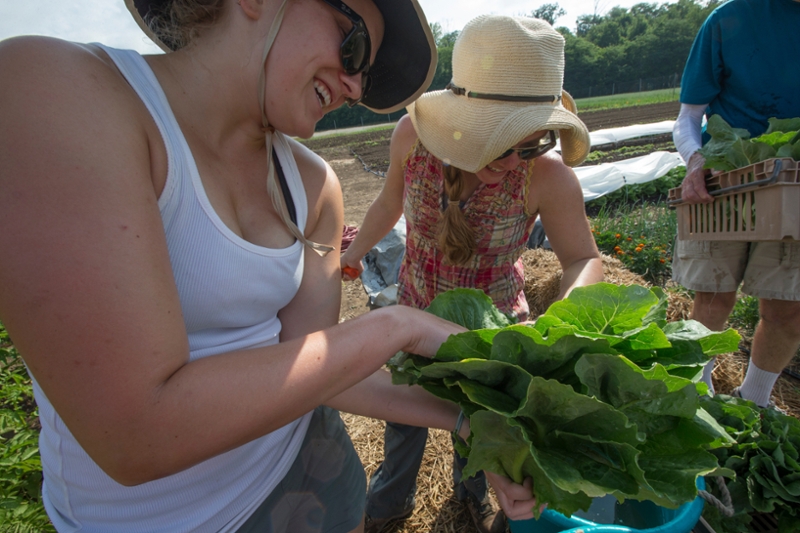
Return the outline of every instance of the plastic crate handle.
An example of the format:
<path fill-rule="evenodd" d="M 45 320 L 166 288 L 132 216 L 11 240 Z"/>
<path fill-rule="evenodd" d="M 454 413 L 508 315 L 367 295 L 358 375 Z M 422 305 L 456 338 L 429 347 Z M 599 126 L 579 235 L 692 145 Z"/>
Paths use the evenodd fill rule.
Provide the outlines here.
<path fill-rule="evenodd" d="M 768 185 L 776 182 L 779 175 L 782 169 L 783 163 L 782 159 L 776 159 L 772 175 L 768 178 L 763 179 L 719 189 L 708 192 L 712 196 L 717 196 L 741 189 L 750 188 L 757 188 L 763 185 Z M 681 199 L 676 199 L 667 201 L 669 205 L 675 205 L 683 203 Z"/>

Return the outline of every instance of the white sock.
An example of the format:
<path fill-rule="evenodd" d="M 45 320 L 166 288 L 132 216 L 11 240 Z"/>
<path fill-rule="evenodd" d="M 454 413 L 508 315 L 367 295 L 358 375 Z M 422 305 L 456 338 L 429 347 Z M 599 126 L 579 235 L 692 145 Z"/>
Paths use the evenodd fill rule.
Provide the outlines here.
<path fill-rule="evenodd" d="M 767 407 L 769 404 L 772 390 L 780 374 L 766 371 L 759 368 L 751 360 L 742 384 L 739 388 L 741 397 L 752 401 L 761 407 Z"/>
<path fill-rule="evenodd" d="M 706 383 L 709 389 L 710 394 L 714 396 L 715 391 L 712 380 L 712 372 L 715 365 L 716 357 L 714 357 L 706 364 L 703 370 L 703 374 L 701 380 Z"/>

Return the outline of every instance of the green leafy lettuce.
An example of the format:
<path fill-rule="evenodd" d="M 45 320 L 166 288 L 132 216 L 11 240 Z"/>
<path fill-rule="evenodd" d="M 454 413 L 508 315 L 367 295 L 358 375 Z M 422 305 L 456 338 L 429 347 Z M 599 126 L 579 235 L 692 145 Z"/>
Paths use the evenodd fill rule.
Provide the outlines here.
<path fill-rule="evenodd" d="M 724 395 L 717 395 L 712 398 L 702 398 L 701 404 L 725 429 L 736 442 L 733 446 L 712 450 L 721 465 L 737 474 L 727 485 L 736 514 L 729 518 L 724 517 L 711 506 L 703 513 L 707 520 L 718 533 L 730 533 L 750 530 L 746 527 L 754 513 L 772 513 L 777 519 L 779 533 L 791 533 L 800 531 L 800 420 L 783 414 L 771 408 L 760 408 L 752 402 Z"/>
<path fill-rule="evenodd" d="M 554 303 L 534 324 L 511 324 L 481 291 L 460 288 L 440 295 L 427 310 L 472 330 L 449 338 L 432 360 L 413 355 L 392 361 L 394 383 L 418 384 L 436 395 L 458 403 L 470 420 L 472 434 L 467 443 L 459 446 L 459 452 L 468 459 L 465 476 L 485 469 L 521 482 L 531 476 L 535 497 L 552 509 L 567 515 L 590 506 L 592 498 L 612 494 L 620 499 L 648 500 L 672 509 L 697 497 L 696 478 L 708 474 L 727 475 L 710 450 L 732 444 L 732 438 L 699 403 L 708 388 L 698 379 L 704 364 L 714 355 L 735 350 L 740 339 L 736 331 L 712 332 L 695 321 L 666 322 L 667 299 L 662 289 L 601 283 L 573 290 L 567 299 Z"/>
<path fill-rule="evenodd" d="M 747 129 L 732 128 L 720 115 L 712 115 L 708 120 L 706 131 L 712 138 L 699 151 L 705 159 L 705 167 L 725 171 L 741 168 L 771 158 L 788 157 L 800 161 L 800 118 L 788 119 L 769 118 L 769 126 L 766 132 L 761 136 L 751 139 Z"/>

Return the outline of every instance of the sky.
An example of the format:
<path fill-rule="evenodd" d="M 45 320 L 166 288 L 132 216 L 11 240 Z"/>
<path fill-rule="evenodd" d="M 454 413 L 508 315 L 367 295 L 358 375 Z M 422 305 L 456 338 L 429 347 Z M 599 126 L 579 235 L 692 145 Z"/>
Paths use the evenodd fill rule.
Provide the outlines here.
<path fill-rule="evenodd" d="M 142 53 L 157 53 L 161 50 L 150 41 L 138 27 L 128 12 L 122 0 L 0 0 L 0 40 L 16 35 L 31 34 L 46 35 L 81 42 L 100 42 L 113 47 L 134 49 Z M 429 22 L 438 22 L 445 33 L 461 29 L 471 18 L 488 13 L 511 15 L 528 14 L 542 4 L 556 2 L 568 13 L 556 21 L 556 26 L 566 26 L 574 31 L 577 16 L 596 13 L 602 15 L 615 6 L 628 8 L 644 0 L 542 0 L 538 1 L 522 0 L 419 0 Z M 658 3 L 669 3 L 675 0 L 652 0 Z"/>

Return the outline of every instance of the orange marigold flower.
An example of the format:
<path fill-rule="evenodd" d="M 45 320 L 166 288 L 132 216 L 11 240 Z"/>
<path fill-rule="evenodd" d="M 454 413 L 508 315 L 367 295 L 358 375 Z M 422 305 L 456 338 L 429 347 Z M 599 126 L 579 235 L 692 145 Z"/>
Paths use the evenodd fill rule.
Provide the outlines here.
<path fill-rule="evenodd" d="M 621 250 L 617 250 L 617 254 L 620 255 L 624 255 L 625 253 L 625 252 Z"/>
<path fill-rule="evenodd" d="M 628 241 L 632 241 L 632 237 L 627 237 L 626 241 L 627 240 Z"/>
<path fill-rule="evenodd" d="M 620 238 L 621 236 L 621 234 L 617 233 L 615 234 L 615 238 Z"/>
<path fill-rule="evenodd" d="M 638 247 L 639 246 L 640 247 L 644 247 L 645 245 L 645 243 L 639 243 Z"/>
<path fill-rule="evenodd" d="M 663 263 L 661 264 L 665 263 L 665 259 L 661 258 L 659 261 L 661 262 L 659 263 Z"/>
<path fill-rule="evenodd" d="M 642 250 L 642 249 L 637 247 L 635 250 L 636 253 L 640 253 Z"/>

